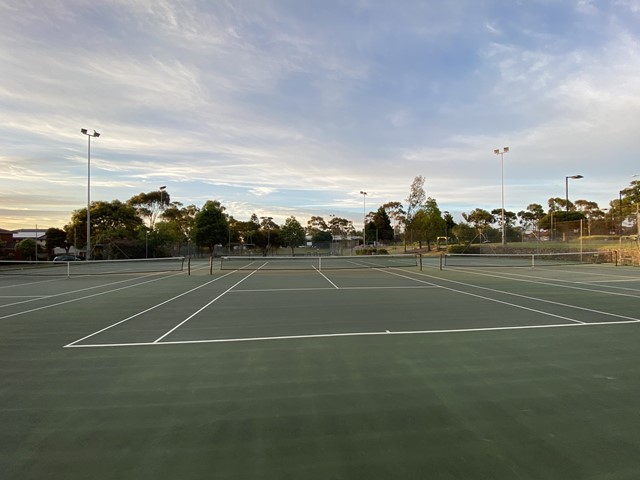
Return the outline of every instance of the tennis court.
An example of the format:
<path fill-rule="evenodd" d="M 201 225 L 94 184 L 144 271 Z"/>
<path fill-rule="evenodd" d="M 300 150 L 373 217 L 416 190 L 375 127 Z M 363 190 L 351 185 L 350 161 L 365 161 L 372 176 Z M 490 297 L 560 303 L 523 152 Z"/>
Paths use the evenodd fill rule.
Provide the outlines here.
<path fill-rule="evenodd" d="M 597 264 L 528 268 L 449 266 L 441 270 L 436 258 L 421 263 L 338 266 L 281 268 L 270 259 L 258 258 L 227 269 L 216 263 L 211 276 L 207 262 L 192 262 L 190 271 L 146 271 L 68 276 L 0 275 L 0 368 L 2 372 L 0 422 L 0 468 L 5 478 L 94 479 L 135 478 L 403 478 L 572 479 L 637 478 L 640 468 L 640 415 L 636 406 L 640 396 L 638 344 L 640 340 L 640 270 Z"/>

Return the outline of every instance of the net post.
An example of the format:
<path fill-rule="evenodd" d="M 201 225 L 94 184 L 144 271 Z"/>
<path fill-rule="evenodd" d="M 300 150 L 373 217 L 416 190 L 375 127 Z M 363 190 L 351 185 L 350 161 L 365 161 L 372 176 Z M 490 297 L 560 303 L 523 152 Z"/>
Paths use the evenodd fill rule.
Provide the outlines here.
<path fill-rule="evenodd" d="M 535 268 L 535 256 L 536 255 L 532 254 L 531 259 L 531 267 L 534 268 Z"/>
<path fill-rule="evenodd" d="M 67 261 L 67 278 L 69 279 L 71 275 L 70 274 L 70 263 L 72 262 Z"/>
<path fill-rule="evenodd" d="M 442 252 L 439 257 L 439 270 L 443 270 L 444 255 Z"/>
<path fill-rule="evenodd" d="M 321 271 L 322 271 L 322 258 L 320 255 L 318 258 L 318 270 Z"/>
<path fill-rule="evenodd" d="M 213 255 L 210 255 L 209 260 L 209 274 L 212 275 L 213 269 Z"/>
<path fill-rule="evenodd" d="M 187 266 L 188 274 L 190 277 L 191 273 L 191 257 L 189 256 L 187 260 Z"/>
<path fill-rule="evenodd" d="M 418 259 L 419 271 L 422 271 L 423 269 L 423 256 L 420 252 L 420 254 L 418 254 Z"/>

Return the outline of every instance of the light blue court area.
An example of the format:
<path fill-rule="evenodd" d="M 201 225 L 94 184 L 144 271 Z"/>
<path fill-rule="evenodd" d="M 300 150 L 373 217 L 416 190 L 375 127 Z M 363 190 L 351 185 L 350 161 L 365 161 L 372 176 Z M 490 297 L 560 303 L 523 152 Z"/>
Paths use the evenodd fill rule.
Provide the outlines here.
<path fill-rule="evenodd" d="M 545 478 L 549 479 L 632 478 L 638 472 L 640 373 L 636 350 L 640 337 L 640 270 L 599 264 L 514 268 L 496 266 L 439 268 L 437 262 L 418 265 L 288 269 L 250 268 L 224 269 L 194 260 L 189 270 L 61 276 L 0 275 L 0 369 L 3 378 L 0 411 L 0 468 L 8 478 L 284 478 Z"/>

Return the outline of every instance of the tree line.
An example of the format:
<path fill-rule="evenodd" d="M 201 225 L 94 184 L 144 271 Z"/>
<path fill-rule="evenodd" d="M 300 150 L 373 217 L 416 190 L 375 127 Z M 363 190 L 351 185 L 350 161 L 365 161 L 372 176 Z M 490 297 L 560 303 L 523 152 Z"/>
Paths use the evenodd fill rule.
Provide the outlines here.
<path fill-rule="evenodd" d="M 608 208 L 600 208 L 596 202 L 584 200 L 569 201 L 559 197 L 548 198 L 546 210 L 541 204 L 533 203 L 518 212 L 496 209 L 489 211 L 479 208 L 461 214 L 464 221 L 456 223 L 449 211 L 441 211 L 435 199 L 426 195 L 424 176 L 415 176 L 405 202 L 391 201 L 366 214 L 363 231 L 356 231 L 351 220 L 332 215 L 327 221 L 321 216 L 312 216 L 304 226 L 292 215 L 280 226 L 270 216 L 258 217 L 255 213 L 246 221 L 235 219 L 218 200 L 209 200 L 201 207 L 174 202 L 166 190 L 138 194 L 125 201 L 95 201 L 91 203 L 92 258 L 136 258 L 168 256 L 203 250 L 213 254 L 217 246 L 223 245 L 230 251 L 250 245 L 266 255 L 270 250 L 281 247 L 294 249 L 308 240 L 317 243 L 358 236 L 365 245 L 398 241 L 431 249 L 433 243 L 443 239 L 447 242 L 466 243 L 477 241 L 498 241 L 502 233 L 502 221 L 507 242 L 522 240 L 525 234 L 539 237 L 543 232 L 556 231 L 559 226 L 582 221 L 589 235 L 637 233 L 640 201 L 640 180 L 633 180 L 628 187 L 620 191 L 619 198 L 610 201 Z M 87 209 L 74 210 L 69 223 L 63 229 L 51 228 L 46 232 L 47 250 L 62 246 L 68 252 L 71 246 L 86 246 Z M 26 243 L 15 247 L 28 251 Z"/>

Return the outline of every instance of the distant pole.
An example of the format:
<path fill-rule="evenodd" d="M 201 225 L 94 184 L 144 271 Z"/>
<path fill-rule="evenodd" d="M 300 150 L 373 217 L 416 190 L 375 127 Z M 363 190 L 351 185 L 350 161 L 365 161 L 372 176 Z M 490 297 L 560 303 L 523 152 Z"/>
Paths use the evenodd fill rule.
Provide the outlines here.
<path fill-rule="evenodd" d="M 91 199 L 90 190 L 90 183 L 91 161 L 90 163 L 91 155 L 91 137 L 97 138 L 101 134 L 94 130 L 92 134 L 88 133 L 87 129 L 81 129 L 81 133 L 88 137 L 87 176 L 87 229 L 86 256 L 86 260 L 90 260 L 91 253 L 90 229 L 91 225 L 90 212 L 90 197 Z"/>
<path fill-rule="evenodd" d="M 363 246 L 367 245 L 366 244 L 366 198 L 367 192 L 365 191 L 359 191 L 361 192 L 359 193 L 363 195 Z"/>
<path fill-rule="evenodd" d="M 571 176 L 566 176 L 565 179 L 565 185 L 566 203 L 566 207 L 565 205 L 566 212 L 569 212 L 569 198 L 568 187 L 569 183 L 568 180 L 571 179 L 578 179 L 585 178 L 581 175 L 573 175 Z"/>
<path fill-rule="evenodd" d="M 501 239 L 502 246 L 506 246 L 505 225 L 505 220 L 504 197 L 504 153 L 509 153 L 509 147 L 504 147 L 501 152 L 499 148 L 494 150 L 494 154 L 500 155 L 501 161 L 501 235 L 502 241 Z"/>

